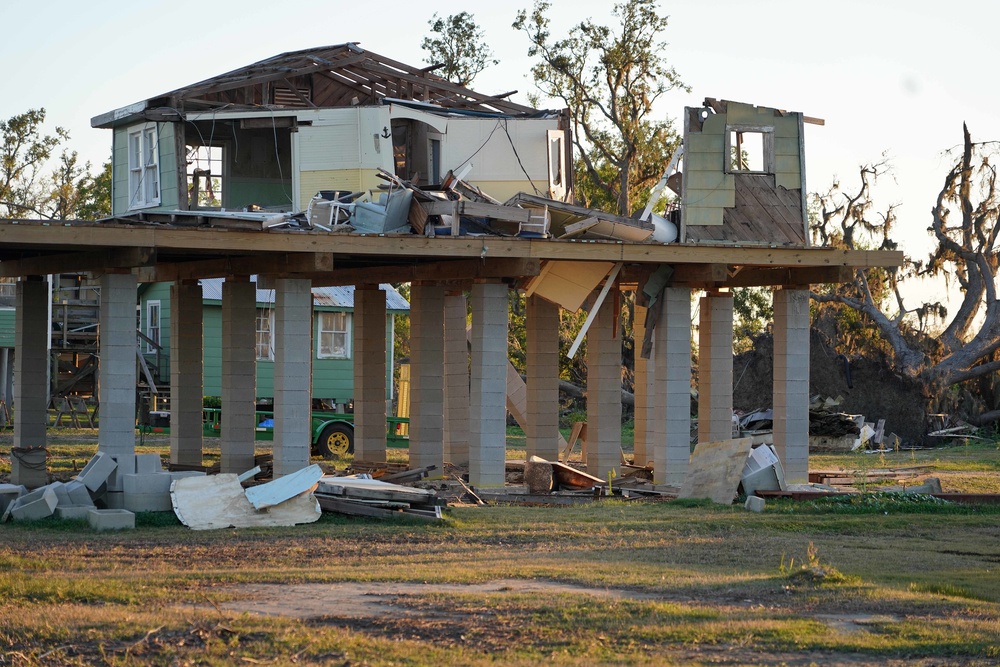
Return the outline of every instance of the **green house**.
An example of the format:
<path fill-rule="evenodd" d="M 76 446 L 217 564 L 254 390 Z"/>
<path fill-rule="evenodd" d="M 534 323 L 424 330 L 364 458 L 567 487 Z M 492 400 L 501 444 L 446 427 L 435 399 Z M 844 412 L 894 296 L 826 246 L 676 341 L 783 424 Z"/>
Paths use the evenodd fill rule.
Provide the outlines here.
<path fill-rule="evenodd" d="M 353 377 L 353 327 L 354 287 L 349 286 L 317 287 L 312 290 L 314 306 L 312 322 L 313 355 L 312 360 L 312 393 L 314 400 L 323 400 L 332 404 L 345 404 L 354 398 Z M 169 382 L 170 316 L 170 283 L 142 284 L 139 289 L 139 317 L 141 338 L 140 351 L 158 384 Z M 203 346 L 204 350 L 204 395 L 221 396 L 222 338 L 222 279 L 202 279 L 200 283 L 202 287 L 204 310 Z M 274 396 L 274 353 L 272 337 L 273 325 L 274 290 L 257 288 L 256 293 L 257 308 L 256 329 L 257 337 L 256 394 L 260 399 Z M 393 354 L 394 315 L 409 313 L 409 304 L 391 285 L 381 284 L 386 296 L 387 398 L 391 398 Z"/>

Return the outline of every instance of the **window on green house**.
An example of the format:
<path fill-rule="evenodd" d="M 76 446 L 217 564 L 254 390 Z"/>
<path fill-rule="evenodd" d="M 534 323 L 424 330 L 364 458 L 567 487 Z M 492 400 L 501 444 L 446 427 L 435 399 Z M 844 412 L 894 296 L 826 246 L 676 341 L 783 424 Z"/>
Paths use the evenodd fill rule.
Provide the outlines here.
<path fill-rule="evenodd" d="M 146 335 L 149 340 L 146 342 L 146 351 L 151 353 L 156 351 L 160 343 L 161 325 L 160 317 L 161 311 L 161 304 L 159 300 L 147 302 L 146 323 Z"/>
<path fill-rule="evenodd" d="M 317 357 L 323 359 L 327 358 L 342 359 L 351 358 L 351 314 L 342 312 L 323 312 L 318 314 Z"/>
<path fill-rule="evenodd" d="M 160 201 L 157 128 L 156 123 L 149 123 L 130 130 L 128 135 L 129 155 L 129 209 L 144 208 L 158 205 Z"/>
<path fill-rule="evenodd" d="M 272 337 L 273 311 L 258 309 L 256 319 L 256 358 L 260 361 L 274 361 L 274 356 L 273 341 Z"/>

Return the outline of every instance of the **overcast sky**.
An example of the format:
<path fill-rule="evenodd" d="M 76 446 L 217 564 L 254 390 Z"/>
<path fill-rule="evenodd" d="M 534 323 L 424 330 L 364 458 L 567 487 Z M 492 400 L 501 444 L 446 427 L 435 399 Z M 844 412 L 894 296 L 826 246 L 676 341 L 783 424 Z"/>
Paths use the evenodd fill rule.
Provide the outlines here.
<path fill-rule="evenodd" d="M 929 210 L 950 162 L 941 152 L 961 143 L 961 123 L 967 120 L 974 140 L 1000 139 L 1000 86 L 995 82 L 999 51 L 1000 4 L 991 0 L 926 1 L 844 0 L 835 4 L 794 0 L 710 0 L 682 2 L 663 0 L 660 8 L 671 17 L 662 52 L 693 90 L 670 95 L 658 108 L 658 115 L 679 118 L 683 108 L 713 97 L 800 111 L 826 120 L 825 127 L 806 125 L 807 186 L 813 191 L 827 188 L 835 175 L 852 186 L 857 166 L 887 153 L 894 163 L 896 184 L 882 188 L 880 203 L 902 202 L 900 232 L 905 250 L 921 255 L 928 247 Z M 473 12 L 501 63 L 481 74 L 472 87 L 483 92 L 521 91 L 513 99 L 524 102 L 532 87 L 526 37 L 510 28 L 518 8 L 529 8 L 528 2 L 446 3 L 440 0 L 361 2 L 299 0 L 294 3 L 254 0 L 235 2 L 69 0 L 1 1 L 0 61 L 5 94 L 0 95 L 0 119 L 38 106 L 47 109 L 49 126 L 61 125 L 71 132 L 70 146 L 97 166 L 110 155 L 111 131 L 89 128 L 93 116 L 286 51 L 353 41 L 379 54 L 417 66 L 424 62 L 420 42 L 432 13 Z M 595 0 L 551 0 L 554 36 L 586 17 L 609 23 L 611 3 Z"/>

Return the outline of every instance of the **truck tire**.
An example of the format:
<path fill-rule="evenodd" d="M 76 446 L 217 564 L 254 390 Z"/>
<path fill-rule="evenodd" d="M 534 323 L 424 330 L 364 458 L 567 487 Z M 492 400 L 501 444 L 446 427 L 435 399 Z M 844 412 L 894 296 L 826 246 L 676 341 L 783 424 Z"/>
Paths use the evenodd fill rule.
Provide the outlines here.
<path fill-rule="evenodd" d="M 354 452 L 354 443 L 353 428 L 348 424 L 340 422 L 335 422 L 326 426 L 321 433 L 318 443 L 318 451 L 326 460 L 335 459 Z"/>

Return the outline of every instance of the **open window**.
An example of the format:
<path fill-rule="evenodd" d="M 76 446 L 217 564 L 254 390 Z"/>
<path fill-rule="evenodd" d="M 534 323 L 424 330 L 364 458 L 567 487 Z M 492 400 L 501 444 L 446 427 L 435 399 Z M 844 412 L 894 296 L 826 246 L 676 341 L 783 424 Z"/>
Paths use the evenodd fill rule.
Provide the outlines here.
<path fill-rule="evenodd" d="M 193 146 L 189 145 L 186 149 L 187 157 L 187 188 L 190 208 L 220 208 L 225 206 L 223 192 L 225 186 L 224 173 L 224 147 L 219 145 Z"/>
<path fill-rule="evenodd" d="M 743 125 L 727 125 L 725 136 L 726 140 L 725 153 L 727 157 L 725 173 L 774 174 L 774 128 L 770 127 Z"/>

